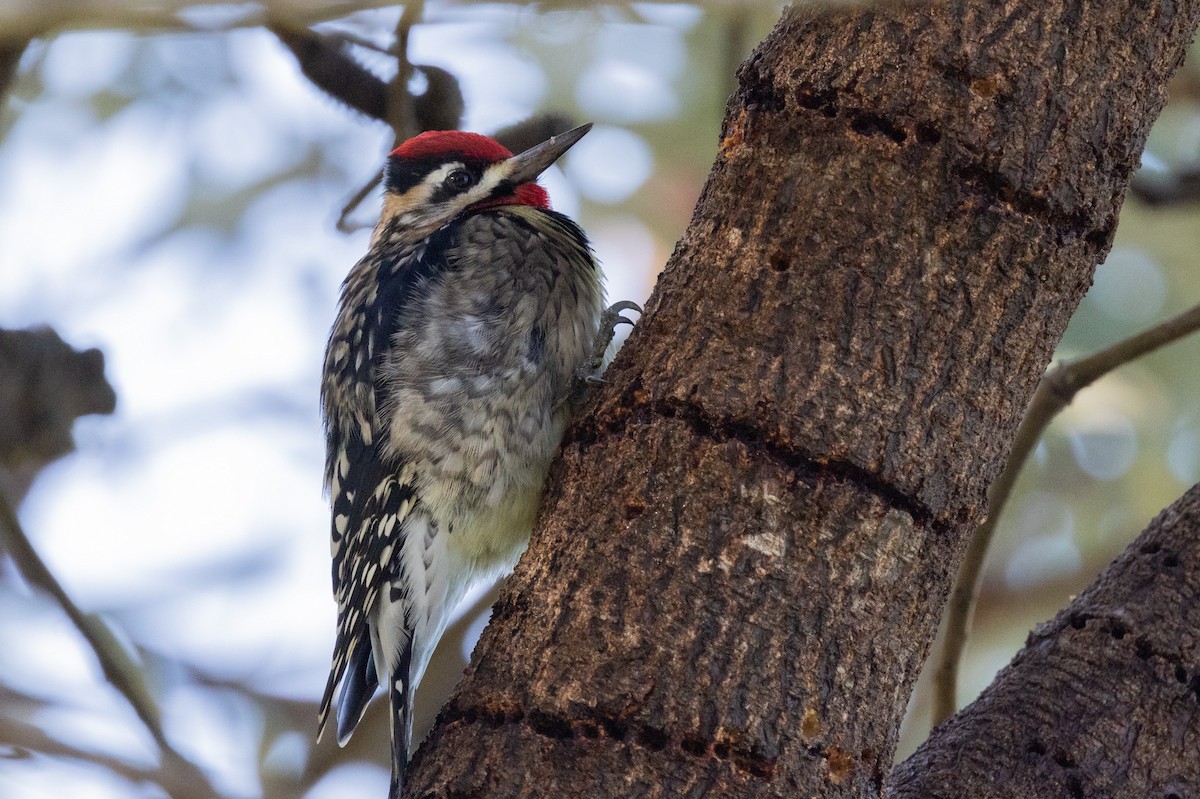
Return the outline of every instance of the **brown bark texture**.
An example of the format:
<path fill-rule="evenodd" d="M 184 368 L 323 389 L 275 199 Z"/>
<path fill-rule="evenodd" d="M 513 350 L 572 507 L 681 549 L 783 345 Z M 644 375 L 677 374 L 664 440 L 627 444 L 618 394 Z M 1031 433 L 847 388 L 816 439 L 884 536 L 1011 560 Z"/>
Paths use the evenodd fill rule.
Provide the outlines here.
<path fill-rule="evenodd" d="M 899 724 L 961 556 L 1027 402 L 1112 236 L 1125 187 L 1200 16 L 1200 2 L 1027 2 L 950 2 L 821 13 L 791 10 L 741 69 L 714 167 L 687 230 L 603 390 L 570 431 L 552 475 L 530 549 L 505 587 L 467 673 L 411 767 L 410 797 L 878 796 L 891 765 Z"/>
<path fill-rule="evenodd" d="M 988 797 L 1108 797 L 1115 799 L 1193 799 L 1200 793 L 1200 492 L 1199 485 L 1161 514 L 1097 581 L 1049 623 L 1033 631 L 1024 649 L 973 704 L 938 728 L 915 754 L 894 770 L 888 792 L 889 799 Z"/>

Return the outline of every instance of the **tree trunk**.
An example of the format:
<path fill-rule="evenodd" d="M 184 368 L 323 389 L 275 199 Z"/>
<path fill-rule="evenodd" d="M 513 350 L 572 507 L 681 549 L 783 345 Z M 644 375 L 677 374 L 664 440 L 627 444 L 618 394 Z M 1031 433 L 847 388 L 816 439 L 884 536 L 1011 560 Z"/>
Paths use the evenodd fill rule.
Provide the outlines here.
<path fill-rule="evenodd" d="M 529 551 L 505 587 L 468 672 L 412 766 L 411 796 L 878 796 L 890 769 L 899 723 L 963 551 L 1026 403 L 1112 237 L 1126 184 L 1200 15 L 1200 3 L 1040 2 L 954 2 L 818 13 L 792 9 L 739 72 L 740 88 L 729 103 L 719 154 L 694 216 L 598 400 L 567 434 Z"/>
<path fill-rule="evenodd" d="M 1097 581 L 1051 622 L 1034 630 L 1025 648 L 976 702 L 943 725 L 892 775 L 889 799 L 974 797 L 978 799 L 1044 796 L 1144 799 L 1194 799 L 1200 795 L 1200 552 L 1200 489 L 1199 485 L 1159 516 Z"/>

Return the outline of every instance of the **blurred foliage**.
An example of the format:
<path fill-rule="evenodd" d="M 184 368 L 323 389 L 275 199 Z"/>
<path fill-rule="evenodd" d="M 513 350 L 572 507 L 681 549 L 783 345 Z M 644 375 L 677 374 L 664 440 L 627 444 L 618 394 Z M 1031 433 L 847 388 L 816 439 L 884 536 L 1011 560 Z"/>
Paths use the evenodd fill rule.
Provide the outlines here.
<path fill-rule="evenodd" d="M 333 632 L 315 378 L 339 280 L 365 247 L 365 229 L 345 237 L 332 227 L 344 202 L 373 175 L 392 141 L 387 126 L 343 108 L 306 82 L 289 52 L 258 25 L 269 11 L 347 38 L 356 59 L 387 81 L 396 70 L 389 48 L 399 11 L 315 0 L 262 6 L 48 3 L 23 16 L 0 15 L 0 26 L 13 36 L 54 19 L 105 29 L 37 38 L 23 55 L 0 121 L 0 327 L 49 324 L 76 346 L 99 346 L 120 400 L 117 416 L 78 424 L 79 452 L 44 471 L 22 511 L 26 529 L 77 602 L 108 620 L 145 665 L 171 741 L 229 796 L 324 797 L 349 791 L 383 794 L 386 735 L 377 707 L 346 750 L 311 740 Z M 683 229 L 710 165 L 735 67 L 774 24 L 777 6 L 741 4 L 430 4 L 410 43 L 410 60 L 448 70 L 463 89 L 466 127 L 489 132 L 543 110 L 598 123 L 550 185 L 555 202 L 589 229 L 609 273 L 610 298 L 642 300 Z M 989 562 L 960 698 L 968 701 L 1013 654 L 1028 631 L 1089 581 L 1160 510 L 1200 477 L 1200 342 L 1188 340 L 1125 368 L 1084 392 L 1052 428 L 1019 482 Z M 13 799 L 62 793 L 92 797 L 162 795 L 156 749 L 63 617 L 6 569 L 0 577 L 0 795 Z M 1063 340 L 1058 358 L 1084 355 L 1199 302 L 1200 203 L 1150 208 L 1133 197 L 1126 204 L 1114 248 Z M 1151 137 L 1146 168 L 1166 172 L 1200 163 L 1200 59 L 1192 58 L 1173 85 L 1170 105 Z M 487 612 L 485 594 L 446 637 L 417 702 L 425 726 L 455 680 Z M 923 680 L 901 746 L 902 756 L 925 736 Z M 378 197 L 369 197 L 353 220 L 370 226 Z"/>

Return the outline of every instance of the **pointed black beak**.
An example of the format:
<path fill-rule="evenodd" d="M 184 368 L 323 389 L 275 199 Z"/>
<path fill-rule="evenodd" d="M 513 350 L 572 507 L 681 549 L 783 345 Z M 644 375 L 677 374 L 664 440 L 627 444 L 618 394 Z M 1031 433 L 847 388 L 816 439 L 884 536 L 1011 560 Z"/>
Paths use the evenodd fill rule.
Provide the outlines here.
<path fill-rule="evenodd" d="M 512 166 L 506 180 L 515 185 L 535 181 L 538 176 L 592 129 L 592 123 L 587 123 L 564 133 L 560 134 L 517 155 L 508 161 Z"/>

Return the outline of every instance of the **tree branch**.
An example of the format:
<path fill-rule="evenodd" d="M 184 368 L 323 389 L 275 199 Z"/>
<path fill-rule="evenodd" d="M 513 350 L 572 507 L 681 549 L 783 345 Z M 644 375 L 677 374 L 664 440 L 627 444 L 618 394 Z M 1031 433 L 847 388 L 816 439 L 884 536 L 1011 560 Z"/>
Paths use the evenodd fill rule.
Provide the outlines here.
<path fill-rule="evenodd" d="M 295 26 L 309 26 L 341 17 L 351 12 L 395 5 L 395 0 L 354 0 L 353 4 L 342 0 L 262 0 L 233 14 L 229 12 L 228 5 L 217 0 L 158 0 L 146 4 L 97 3 L 92 0 L 57 0 L 52 3 L 31 3 L 0 5 L 0 28 L 8 38 L 35 38 L 66 29 L 120 29 L 141 32 L 186 32 L 228 30 L 266 26 L 285 19 Z M 204 21 L 203 12 L 215 8 L 218 12 L 211 21 Z"/>
<path fill-rule="evenodd" d="M 921 799 L 1102 796 L 1120 799 L 1193 796 L 1200 779 L 1200 765 L 1195 743 L 1200 734 L 1200 650 L 1194 644 L 1200 625 L 1200 489 L 1197 485 L 1157 518 L 1094 583 L 1052 621 L 1035 629 L 1023 649 L 974 703 L 937 729 L 917 751 L 891 774 L 888 799 Z"/>
<path fill-rule="evenodd" d="M 161 750 L 164 770 L 183 775 L 193 785 L 193 795 L 219 797 L 202 772 L 178 753 L 165 737 L 158 709 L 138 667 L 101 618 L 81 611 L 39 556 L 19 522 L 14 508 L 39 469 L 72 450 L 71 426 L 78 416 L 95 413 L 109 414 L 115 409 L 116 395 L 104 377 L 104 358 L 98 350 L 75 351 L 50 329 L 0 331 L 0 461 L 0 550 L 7 552 L 26 581 L 55 600 L 91 647 L 107 680 L 126 698 Z"/>
<path fill-rule="evenodd" d="M 0 105 L 2 105 L 6 97 L 10 86 L 16 74 L 20 59 L 29 43 L 29 39 L 5 39 L 0 42 Z"/>
<path fill-rule="evenodd" d="M 933 725 L 949 718 L 957 709 L 958 674 L 977 600 L 980 575 L 997 525 L 1024 464 L 1054 417 L 1072 401 L 1076 393 L 1109 372 L 1161 347 L 1174 342 L 1200 329 L 1200 305 L 1084 359 L 1054 368 L 1042 378 L 1014 438 L 1013 447 L 1002 473 L 989 489 L 987 516 L 973 534 L 948 606 L 943 648 L 934 680 Z"/>
<path fill-rule="evenodd" d="M 1165 174 L 1149 174 L 1137 173 L 1131 181 L 1130 190 L 1134 196 L 1151 206 L 1169 206 L 1200 201 L 1200 165 L 1176 168 Z"/>
<path fill-rule="evenodd" d="M 22 529 L 6 497 L 0 491 L 0 544 L 9 554 L 24 578 L 33 586 L 46 593 L 62 608 L 94 653 L 106 678 L 130 704 L 160 749 L 163 759 L 163 770 L 180 774 L 182 780 L 191 785 L 190 795 L 217 798 L 221 795 L 198 768 L 175 750 L 165 736 L 158 707 L 146 685 L 140 669 L 103 621 L 93 614 L 84 613 L 74 602 L 38 555 Z"/>
<path fill-rule="evenodd" d="M 347 42 L 337 34 L 322 34 L 298 26 L 294 27 L 284 23 L 274 23 L 266 26 L 295 56 L 303 73 L 315 86 L 353 110 L 375 119 L 386 120 L 387 84 L 353 57 Z"/>
<path fill-rule="evenodd" d="M 567 434 L 529 550 L 504 588 L 466 676 L 409 770 L 411 796 L 878 796 L 890 767 L 897 728 L 988 485 L 999 472 L 1027 402 L 1112 236 L 1127 182 L 1200 14 L 1200 3 L 1161 4 L 1150 14 L 1126 4 L 944 2 L 826 13 L 792 9 L 739 72 L 739 89 L 728 107 L 718 157 L 689 227 L 593 407 Z"/>

